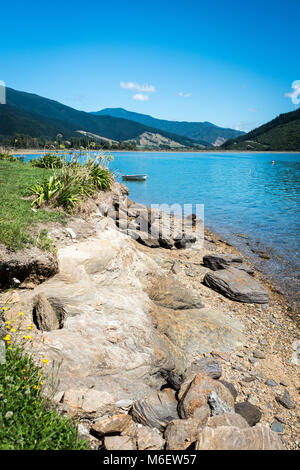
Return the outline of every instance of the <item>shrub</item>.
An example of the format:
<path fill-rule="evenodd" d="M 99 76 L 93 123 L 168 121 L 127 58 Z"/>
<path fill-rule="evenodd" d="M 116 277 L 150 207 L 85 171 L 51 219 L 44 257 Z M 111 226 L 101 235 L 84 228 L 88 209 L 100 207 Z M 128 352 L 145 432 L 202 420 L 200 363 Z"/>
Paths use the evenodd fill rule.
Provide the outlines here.
<path fill-rule="evenodd" d="M 111 156 L 106 157 L 100 156 L 89 160 L 83 164 L 78 163 L 78 158 L 74 158 L 69 161 L 62 160 L 62 167 L 40 183 L 36 184 L 30 188 L 31 192 L 37 196 L 33 203 L 40 207 L 43 203 L 50 203 L 56 206 L 62 206 L 63 208 L 72 212 L 76 205 L 88 197 L 92 197 L 96 192 L 100 190 L 104 191 L 109 190 L 113 181 L 113 176 L 108 168 L 108 164 L 111 159 Z"/>
<path fill-rule="evenodd" d="M 39 159 L 35 159 L 31 160 L 31 164 L 34 166 L 42 168 L 62 168 L 63 164 L 63 160 L 60 156 L 53 154 L 44 154 L 46 155 L 42 155 Z"/>

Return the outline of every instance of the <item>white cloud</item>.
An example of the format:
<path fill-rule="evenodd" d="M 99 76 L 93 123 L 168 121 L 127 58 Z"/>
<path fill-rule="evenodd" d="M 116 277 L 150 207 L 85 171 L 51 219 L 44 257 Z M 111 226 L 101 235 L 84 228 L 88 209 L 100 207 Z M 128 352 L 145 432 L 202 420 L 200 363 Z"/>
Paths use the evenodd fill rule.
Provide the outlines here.
<path fill-rule="evenodd" d="M 298 105 L 296 104 L 300 104 L 300 80 L 297 80 L 292 83 L 292 87 L 294 91 L 290 93 L 285 93 L 285 96 L 291 98 L 293 104 Z"/>
<path fill-rule="evenodd" d="M 192 94 L 191 93 L 187 93 L 179 92 L 178 95 L 179 96 L 186 98 L 191 96 Z"/>
<path fill-rule="evenodd" d="M 147 101 L 149 100 L 149 96 L 147 95 L 141 94 L 143 93 L 139 93 L 132 96 L 134 97 L 131 97 L 135 100 L 142 101 Z"/>
<path fill-rule="evenodd" d="M 140 92 L 156 92 L 156 88 L 152 85 L 146 84 L 141 85 L 133 82 L 128 82 L 126 83 L 122 81 L 120 83 L 120 87 L 123 88 L 132 90 L 136 90 Z"/>

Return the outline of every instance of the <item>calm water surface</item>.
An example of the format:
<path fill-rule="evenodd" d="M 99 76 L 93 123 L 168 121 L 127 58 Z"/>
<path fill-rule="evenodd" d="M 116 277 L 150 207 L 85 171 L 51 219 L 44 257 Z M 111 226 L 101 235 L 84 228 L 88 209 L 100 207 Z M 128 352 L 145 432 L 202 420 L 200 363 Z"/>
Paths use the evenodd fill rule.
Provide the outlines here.
<path fill-rule="evenodd" d="M 206 226 L 220 233 L 229 241 L 238 247 L 255 265 L 259 269 L 273 279 L 284 290 L 300 303 L 299 287 L 300 277 L 299 257 L 300 253 L 300 154 L 292 154 L 198 153 L 144 152 L 112 152 L 115 158 L 110 167 L 119 174 L 148 174 L 147 182 L 125 182 L 130 190 L 130 199 L 149 205 L 165 203 L 170 204 L 204 204 L 205 222 Z M 251 249 L 265 250 L 271 256 L 271 260 L 262 260 Z M 240 233 L 250 238 L 240 238 Z"/>

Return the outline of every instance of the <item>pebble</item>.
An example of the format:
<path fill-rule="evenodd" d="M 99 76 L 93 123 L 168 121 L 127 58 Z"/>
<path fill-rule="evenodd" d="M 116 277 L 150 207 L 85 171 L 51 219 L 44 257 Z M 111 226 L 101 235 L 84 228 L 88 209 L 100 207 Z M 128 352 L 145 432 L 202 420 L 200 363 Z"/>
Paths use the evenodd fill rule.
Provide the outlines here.
<path fill-rule="evenodd" d="M 277 384 L 274 380 L 270 379 L 269 379 L 267 380 L 266 380 L 265 384 L 270 387 L 274 387 L 278 385 Z"/>
<path fill-rule="evenodd" d="M 287 387 L 287 383 L 283 381 L 281 381 L 280 384 L 281 385 L 285 387 Z"/>
<path fill-rule="evenodd" d="M 253 353 L 254 358 L 263 359 L 265 359 L 265 355 L 261 352 L 257 350 L 256 349 Z"/>
<path fill-rule="evenodd" d="M 291 400 L 290 396 L 287 390 L 286 389 L 283 395 L 284 396 L 276 396 L 276 401 L 286 408 L 290 410 L 295 408 L 296 407 L 295 403 Z"/>
<path fill-rule="evenodd" d="M 282 433 L 284 432 L 284 426 L 276 420 L 276 421 L 273 422 L 271 426 L 271 429 L 273 432 Z"/>

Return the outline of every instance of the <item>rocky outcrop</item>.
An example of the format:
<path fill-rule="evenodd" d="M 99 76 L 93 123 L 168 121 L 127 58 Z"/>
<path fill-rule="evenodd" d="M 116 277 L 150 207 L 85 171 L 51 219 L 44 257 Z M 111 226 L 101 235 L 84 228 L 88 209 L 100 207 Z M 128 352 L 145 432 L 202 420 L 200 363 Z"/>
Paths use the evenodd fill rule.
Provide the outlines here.
<path fill-rule="evenodd" d="M 178 407 L 181 418 L 196 418 L 202 420 L 202 423 L 206 423 L 211 414 L 211 409 L 209 403 L 209 397 L 211 396 L 212 392 L 217 395 L 219 399 L 227 405 L 228 411 L 232 411 L 234 407 L 234 399 L 231 393 L 226 387 L 216 380 L 212 379 L 204 374 L 198 374 L 193 380 L 184 382 L 181 387 L 178 395 L 179 401 Z"/>
<path fill-rule="evenodd" d="M 168 249 L 176 248 L 180 249 L 188 247 L 195 243 L 199 239 L 203 239 L 203 224 L 197 224 L 195 219 L 188 218 L 182 219 L 166 213 L 157 209 L 150 209 L 143 205 L 134 203 L 124 196 L 113 198 L 110 204 L 99 204 L 98 208 L 101 214 L 112 219 L 120 231 L 128 235 L 135 240 L 144 245 L 153 248 L 162 247 Z"/>
<path fill-rule="evenodd" d="M 196 445 L 196 450 L 283 450 L 283 446 L 279 437 L 275 432 L 271 431 L 269 427 L 258 424 L 254 427 L 250 428 L 242 428 L 235 426 L 219 426 L 215 428 L 207 426 L 199 433 Z"/>
<path fill-rule="evenodd" d="M 232 300 L 248 303 L 254 303 L 265 304 L 269 302 L 268 292 L 256 281 L 249 275 L 245 272 L 231 267 L 230 268 L 206 273 L 203 281 L 205 285 L 224 295 Z"/>

